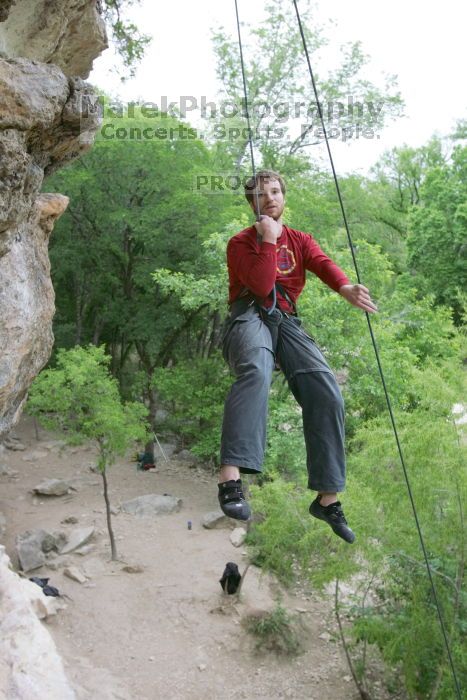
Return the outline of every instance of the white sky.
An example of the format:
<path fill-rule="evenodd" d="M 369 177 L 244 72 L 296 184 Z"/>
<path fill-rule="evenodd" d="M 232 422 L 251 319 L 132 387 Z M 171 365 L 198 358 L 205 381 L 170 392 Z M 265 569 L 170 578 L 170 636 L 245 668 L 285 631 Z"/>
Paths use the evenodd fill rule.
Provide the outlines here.
<path fill-rule="evenodd" d="M 349 41 L 361 40 L 365 52 L 371 55 L 371 78 L 375 81 L 379 72 L 396 73 L 399 78 L 399 87 L 406 104 L 406 117 L 399 119 L 384 130 L 378 140 L 359 139 L 348 146 L 332 140 L 331 145 L 337 170 L 342 173 L 349 170 L 366 173 L 384 150 L 406 143 L 415 146 L 424 144 L 435 131 L 444 136 L 452 130 L 457 119 L 467 116 L 466 53 L 467 4 L 461 0 L 446 0 L 442 3 L 429 3 L 424 0 L 393 0 L 384 3 L 373 0 L 318 0 L 318 14 L 321 24 L 332 18 L 338 24 L 329 30 L 330 48 L 326 51 L 332 61 L 333 47 Z M 215 59 L 211 49 L 210 28 L 221 24 L 236 37 L 234 0 L 176 0 L 166 3 L 143 0 L 140 7 L 131 9 L 131 19 L 144 32 L 153 36 L 153 41 L 134 79 L 123 84 L 110 71 L 114 59 L 110 50 L 97 59 L 89 80 L 113 95 L 118 95 L 124 100 L 144 100 L 160 104 L 162 95 L 177 101 L 181 95 L 193 95 L 199 100 L 202 95 L 214 102 L 218 88 L 215 75 Z M 238 0 L 240 16 L 243 22 L 257 23 L 264 15 L 264 2 Z"/>

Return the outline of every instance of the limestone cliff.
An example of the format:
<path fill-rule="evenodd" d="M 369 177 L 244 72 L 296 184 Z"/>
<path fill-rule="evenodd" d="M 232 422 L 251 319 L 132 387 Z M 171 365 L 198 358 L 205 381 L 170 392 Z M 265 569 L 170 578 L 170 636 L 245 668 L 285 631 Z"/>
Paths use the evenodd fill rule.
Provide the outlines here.
<path fill-rule="evenodd" d="M 54 299 L 48 254 L 48 241 L 55 221 L 66 209 L 68 198 L 60 194 L 40 194 L 44 175 L 63 165 L 89 148 L 98 127 L 97 115 L 81 120 L 81 101 L 92 94 L 92 88 L 81 80 L 89 75 L 93 60 L 107 45 L 105 26 L 99 13 L 97 0 L 0 0 L 0 438 L 9 431 L 19 418 L 31 382 L 49 358 L 53 344 L 52 323 L 54 312 Z M 0 658 L 0 697 L 34 700 L 76 698 L 50 635 L 37 618 L 45 604 L 41 589 L 28 581 L 23 581 L 10 569 L 8 558 L 0 545 Z"/>
<path fill-rule="evenodd" d="M 60 195 L 39 195 L 44 175 L 63 165 L 89 148 L 98 127 L 98 117 L 81 119 L 81 101 L 92 93 L 92 88 L 81 79 L 89 74 L 93 60 L 107 45 L 105 27 L 95 0 L 8 0 L 0 4 L 0 437 L 11 429 L 19 417 L 31 382 L 49 358 L 53 342 L 52 329 L 54 302 L 47 251 L 49 235 L 56 219 L 66 209 L 67 199 Z"/>
<path fill-rule="evenodd" d="M 88 77 L 93 61 L 107 46 L 107 38 L 104 23 L 99 13 L 97 0 L 8 0 L 0 5 L 0 51 L 13 58 L 23 57 L 32 61 L 37 61 L 58 66 L 65 75 L 72 76 Z"/>

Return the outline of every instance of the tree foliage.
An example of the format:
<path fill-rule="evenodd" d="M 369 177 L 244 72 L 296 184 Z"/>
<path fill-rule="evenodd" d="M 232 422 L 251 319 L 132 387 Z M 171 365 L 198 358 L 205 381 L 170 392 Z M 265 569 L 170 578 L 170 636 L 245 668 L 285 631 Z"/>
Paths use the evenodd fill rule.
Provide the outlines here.
<path fill-rule="evenodd" d="M 57 295 L 56 340 L 56 366 L 43 372 L 45 390 L 33 389 L 30 410 L 51 415 L 68 430 L 98 439 L 112 429 L 134 435 L 144 420 L 141 404 L 133 415 L 135 430 L 126 429 L 124 403 L 118 407 L 117 397 L 142 400 L 149 409 L 151 428 L 178 434 L 182 443 L 210 464 L 217 464 L 223 402 L 231 380 L 220 353 L 227 312 L 227 275 L 224 250 L 229 237 L 253 221 L 241 194 L 198 189 L 198 179 L 244 171 L 246 139 L 243 114 L 228 118 L 217 112 L 205 142 L 189 137 L 191 126 L 166 114 L 123 116 L 110 110 L 94 150 L 45 183 L 71 196 L 70 208 L 58 222 L 51 243 L 52 274 Z M 362 281 L 379 305 L 372 322 L 453 653 L 460 677 L 467 673 L 465 653 L 465 473 L 461 448 L 465 438 L 453 421 L 452 407 L 463 398 L 465 291 L 466 172 L 465 123 L 461 121 L 449 139 L 434 138 L 418 149 L 402 146 L 383 155 L 370 177 L 348 175 L 340 183 Z M 390 689 L 409 698 L 451 698 L 452 683 L 388 416 L 387 407 L 364 315 L 310 275 L 299 303 L 299 314 L 335 370 L 345 398 L 349 483 L 345 498 L 346 513 L 359 536 L 351 549 L 309 517 L 301 415 L 280 373 L 275 374 L 271 391 L 265 472 L 251 485 L 253 508 L 264 517 L 248 533 L 254 560 L 289 583 L 302 576 L 317 588 L 347 580 L 352 592 L 339 606 L 346 614 L 350 651 L 360 675 L 368 680 L 366 650 L 372 645 L 386 659 Z M 251 106 L 270 105 L 270 110 L 253 109 L 254 143 L 259 164 L 280 168 L 288 185 L 285 221 L 295 228 L 310 232 L 355 282 L 355 275 L 332 179 L 310 156 L 308 146 L 322 139 L 313 134 L 316 112 L 290 7 L 274 0 L 267 5 L 268 23 L 244 33 Z M 375 117 L 369 111 L 338 114 L 340 128 L 373 126 L 376 131 L 401 110 L 401 100 L 392 77 L 377 86 L 364 78 L 365 58 L 358 43 L 344 48 L 340 63 L 328 76 L 318 68 L 319 91 L 325 104 L 344 102 L 349 95 L 363 103 L 385 104 Z M 242 93 L 236 42 L 221 28 L 213 35 L 224 99 L 240 105 Z M 293 134 L 286 110 L 298 100 L 311 108 L 300 134 Z M 315 28 L 306 32 L 314 60 L 325 45 L 325 33 Z M 115 378 L 102 393 L 89 390 L 88 374 L 97 386 L 108 381 L 107 367 Z M 141 135 L 147 126 L 162 130 L 163 137 L 149 139 Z M 156 423 L 156 409 L 161 406 L 168 412 L 164 424 Z M 303 11 L 306 27 L 314 26 L 310 7 Z M 99 348 L 79 351 L 90 344 L 105 346 L 110 362 Z M 222 127 L 235 129 L 231 139 L 222 135 Z M 104 414 L 94 423 L 95 405 Z"/>
<path fill-rule="evenodd" d="M 263 166 L 299 171 L 303 164 L 302 154 L 308 146 L 322 142 L 323 138 L 318 109 L 308 73 L 295 12 L 291 3 L 286 5 L 278 0 L 269 0 L 265 7 L 266 17 L 260 25 L 253 28 L 244 25 L 242 31 L 252 140 Z M 314 65 L 318 64 L 318 93 L 327 128 L 333 138 L 353 138 L 365 128 L 371 129 L 374 137 L 387 121 L 401 113 L 403 102 L 397 89 L 395 76 L 384 75 L 381 86 L 371 82 L 365 75 L 365 68 L 370 58 L 363 53 L 360 41 L 340 47 L 339 64 L 327 73 L 321 68 L 320 51 L 328 42 L 324 29 L 317 24 L 312 5 L 308 1 L 300 9 L 308 47 Z M 220 97 L 230 106 L 228 111 L 208 112 L 207 117 L 211 120 L 213 137 L 217 140 L 217 151 L 219 158 L 239 169 L 247 154 L 248 134 L 246 127 L 244 97 L 237 38 L 221 28 L 212 33 L 217 61 L 217 73 L 221 87 Z"/>
<path fill-rule="evenodd" d="M 428 171 L 420 191 L 422 206 L 411 209 L 409 221 L 409 235 L 408 239 L 409 265 L 414 272 L 421 291 L 433 293 L 436 301 L 452 307 L 459 321 L 461 314 L 461 294 L 467 287 L 467 149 L 459 145 L 454 149 L 450 163 L 432 168 Z"/>
<path fill-rule="evenodd" d="M 229 215 L 229 208 L 223 209 L 223 197 L 205 197 L 193 193 L 193 182 L 197 174 L 211 171 L 210 156 L 202 142 L 169 137 L 172 129 L 177 133 L 181 123 L 166 116 L 151 121 L 152 129 L 161 129 L 163 137 L 149 141 L 138 140 L 138 134 L 147 123 L 110 114 L 94 149 L 69 168 L 58 173 L 47 181 L 46 188 L 56 188 L 70 196 L 70 206 L 56 230 L 51 245 L 52 276 L 57 294 L 57 314 L 55 328 L 58 346 L 71 347 L 75 344 L 104 343 L 112 357 L 112 371 L 119 379 L 124 394 L 130 397 L 141 391 L 150 404 L 153 421 L 157 402 L 152 386 L 152 374 L 156 367 L 168 364 L 177 354 L 181 343 L 186 347 L 186 334 L 191 331 L 196 338 L 187 345 L 202 343 L 206 352 L 211 342 L 206 335 L 206 323 L 211 326 L 217 344 L 221 320 L 207 303 L 210 291 L 205 289 L 204 302 L 194 309 L 180 303 L 179 296 L 154 283 L 150 275 L 156 268 L 189 275 L 193 269 L 202 270 L 201 251 L 206 251 L 206 261 L 219 246 L 219 242 L 208 241 L 213 221 Z M 134 386 L 132 376 L 142 370 L 146 377 L 145 386 Z M 118 127 L 126 138 L 114 137 Z M 208 263 L 211 269 L 216 263 Z"/>
<path fill-rule="evenodd" d="M 149 35 L 141 33 L 137 26 L 126 17 L 126 11 L 142 1 L 140 0 L 99 0 L 99 7 L 106 21 L 111 34 L 111 39 L 122 62 L 122 66 L 117 69 L 120 75 L 122 82 L 135 75 L 138 63 L 142 60 L 146 47 L 151 43 L 152 39 Z"/>
<path fill-rule="evenodd" d="M 147 432 L 146 416 L 148 410 L 140 403 L 123 403 L 120 396 L 118 384 L 109 371 L 110 358 L 106 356 L 103 348 L 91 346 L 86 348 L 78 346 L 69 350 L 60 349 L 57 354 L 55 367 L 43 370 L 31 386 L 27 408 L 29 413 L 38 417 L 46 427 L 64 430 L 71 441 L 81 442 L 87 439 L 98 444 L 98 467 L 103 479 L 109 533 L 113 560 L 117 557 L 116 547 L 111 524 L 111 515 L 106 471 L 118 454 L 123 455 L 135 441 L 146 442 Z"/>

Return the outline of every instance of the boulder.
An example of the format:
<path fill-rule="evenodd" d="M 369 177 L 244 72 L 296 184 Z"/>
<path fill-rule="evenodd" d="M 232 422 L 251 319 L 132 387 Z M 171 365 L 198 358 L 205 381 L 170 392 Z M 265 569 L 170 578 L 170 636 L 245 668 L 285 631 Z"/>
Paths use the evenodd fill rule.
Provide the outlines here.
<path fill-rule="evenodd" d="M 34 61 L 57 64 L 66 75 L 88 77 L 93 61 L 108 45 L 104 21 L 98 10 L 98 3 L 81 0 L 31 0 L 14 2 L 6 0 L 8 9 L 0 9 L 0 17 L 4 15 L 3 21 L 0 25 L 0 49 L 12 56 L 22 56 Z"/>
<path fill-rule="evenodd" d="M 163 514 L 167 514 L 179 511 L 182 506 L 182 499 L 169 495 L 147 494 L 122 503 L 121 507 L 122 511 L 141 517 L 155 516 Z"/>
<path fill-rule="evenodd" d="M 52 533 L 53 541 L 53 547 L 48 551 L 51 553 L 55 553 L 61 551 L 68 542 L 68 536 L 64 531 L 58 530 Z M 44 550 L 44 545 L 43 548 Z"/>
<path fill-rule="evenodd" d="M 54 535 L 50 533 L 46 533 L 42 538 L 41 544 L 41 548 L 44 553 L 49 553 L 57 549 L 57 544 Z"/>
<path fill-rule="evenodd" d="M 45 480 L 32 489 L 35 493 L 49 496 L 61 496 L 69 493 L 71 486 L 67 481 L 60 479 L 51 478 Z"/>
<path fill-rule="evenodd" d="M 26 572 L 40 567 L 46 563 L 46 555 L 53 556 L 57 556 L 57 551 L 61 549 L 67 542 L 67 538 L 64 532 L 58 531 L 51 533 L 42 529 L 38 529 L 33 531 L 29 531 L 17 536 L 16 545 L 18 557 L 22 570 Z"/>
<path fill-rule="evenodd" d="M 232 520 L 225 515 L 221 510 L 215 510 L 217 511 L 212 511 L 205 514 L 202 519 L 202 524 L 204 528 L 209 529 L 213 529 L 230 528 L 232 524 Z"/>
<path fill-rule="evenodd" d="M 65 554 L 69 553 L 86 544 L 91 538 L 95 532 L 95 528 L 90 525 L 89 527 L 79 528 L 73 530 L 68 536 L 68 541 L 59 551 L 60 554 Z"/>
<path fill-rule="evenodd" d="M 3 546 L 0 545 L 0 697 L 21 700 L 44 698 L 67 700 L 76 700 L 76 696 L 65 674 L 62 662 L 58 654 L 53 640 L 46 627 L 40 621 L 64 607 L 64 603 L 58 598 L 44 596 L 41 588 L 32 582 L 21 578 L 11 570 L 11 564 Z"/>
<path fill-rule="evenodd" d="M 46 547 L 52 535 L 43 529 L 38 529 L 33 531 L 28 531 L 17 536 L 16 541 L 16 549 L 20 565 L 23 571 L 27 572 L 43 566 L 46 560 L 42 546 L 45 541 Z"/>

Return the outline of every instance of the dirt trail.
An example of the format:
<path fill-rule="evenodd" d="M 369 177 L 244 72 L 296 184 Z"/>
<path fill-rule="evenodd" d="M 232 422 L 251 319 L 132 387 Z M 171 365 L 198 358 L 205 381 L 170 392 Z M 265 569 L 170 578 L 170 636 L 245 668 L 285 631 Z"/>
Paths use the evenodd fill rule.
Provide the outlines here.
<path fill-rule="evenodd" d="M 60 565 L 55 571 L 46 566 L 28 574 L 50 577 L 50 583 L 69 596 L 66 609 L 46 623 L 65 662 L 68 675 L 76 687 L 78 700 L 223 700 L 227 698 L 321 700 L 353 700 L 357 697 L 340 646 L 328 640 L 334 624 L 327 604 L 314 596 L 291 595 L 279 589 L 273 579 L 251 566 L 245 579 L 241 603 L 232 606 L 230 597 L 223 596 L 218 580 L 227 561 L 236 561 L 242 571 L 247 560 L 245 548 L 234 548 L 229 539 L 230 530 L 205 530 L 200 523 L 204 513 L 216 509 L 216 479 L 205 472 L 192 470 L 180 461 L 160 462 L 157 472 L 137 472 L 133 463 L 122 459 L 108 471 L 112 506 L 130 498 L 149 493 L 168 493 L 183 499 L 183 508 L 177 513 L 147 520 L 120 512 L 112 518 L 121 561 L 111 563 L 100 477 L 88 468 L 95 462 L 92 447 L 62 448 L 51 443 L 57 437 L 42 430 L 37 443 L 31 419 L 24 418 L 16 433 L 27 448 L 26 452 L 6 452 L 7 467 L 18 472 L 17 478 L 0 475 L 0 507 L 7 519 L 5 545 L 16 566 L 15 536 L 29 529 L 64 530 L 95 525 L 94 550 L 85 556 L 67 555 L 68 562 L 84 569 L 90 580 L 82 585 L 64 576 Z M 286 608 L 300 616 L 306 631 L 306 652 L 291 659 L 254 651 L 254 642 L 240 622 L 249 608 L 272 609 L 279 593 Z M 77 490 L 64 497 L 34 497 L 30 490 L 44 478 L 71 478 Z M 142 573 L 123 572 L 124 564 L 143 567 Z M 62 524 L 70 516 L 77 518 L 77 524 Z M 31 452 L 37 453 L 33 461 L 26 461 Z M 192 531 L 187 529 L 187 520 L 193 523 Z"/>

